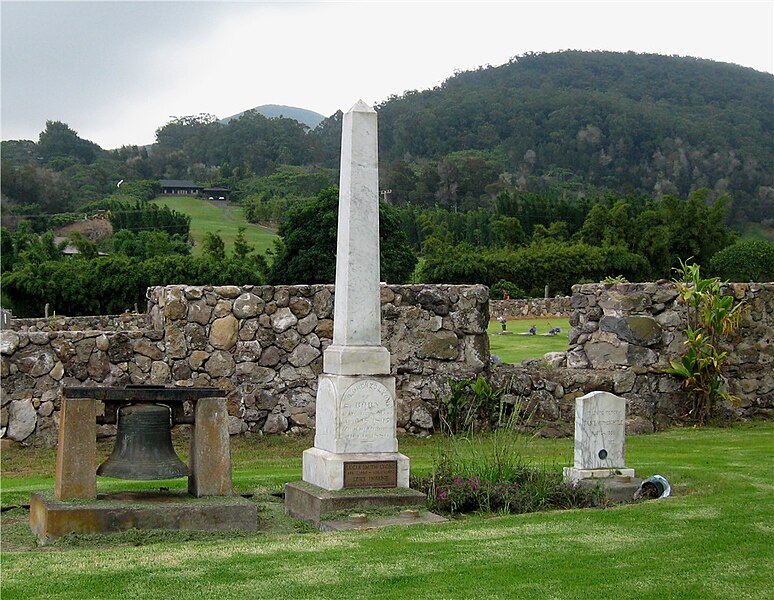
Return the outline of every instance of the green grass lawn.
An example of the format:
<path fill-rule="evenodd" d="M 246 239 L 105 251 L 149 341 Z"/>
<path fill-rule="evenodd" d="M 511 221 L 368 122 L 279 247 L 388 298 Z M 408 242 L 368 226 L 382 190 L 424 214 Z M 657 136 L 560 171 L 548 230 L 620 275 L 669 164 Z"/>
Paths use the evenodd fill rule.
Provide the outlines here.
<path fill-rule="evenodd" d="M 506 323 L 507 334 L 501 336 L 502 326 L 497 320 L 490 320 L 488 330 L 491 354 L 499 356 L 505 364 L 516 364 L 528 358 L 542 358 L 545 353 L 556 351 L 566 351 L 568 347 L 569 320 L 565 318 L 531 318 L 529 319 L 511 320 Z M 560 327 L 562 332 L 554 336 L 541 336 L 553 327 Z M 517 335 L 528 331 L 533 324 L 537 327 L 537 335 L 532 336 Z"/>
<path fill-rule="evenodd" d="M 262 254 L 268 249 L 272 247 L 272 241 L 276 236 L 275 232 L 265 227 L 247 222 L 244 218 L 242 208 L 233 204 L 221 202 L 214 202 L 199 198 L 191 197 L 174 197 L 164 196 L 156 198 L 153 202 L 160 205 L 168 207 L 191 217 L 191 225 L 190 232 L 195 242 L 192 254 L 199 254 L 202 250 L 201 242 L 207 232 L 217 233 L 224 240 L 227 253 L 231 252 L 239 227 L 246 226 L 245 237 L 247 242 L 255 247 L 258 252 Z"/>
<path fill-rule="evenodd" d="M 727 428 L 683 429 L 627 439 L 627 465 L 636 469 L 639 477 L 658 473 L 668 478 L 674 489 L 674 497 L 604 510 L 593 509 L 488 517 L 473 515 L 449 523 L 346 533 L 321 533 L 302 527 L 284 532 L 271 528 L 259 533 L 153 534 L 138 532 L 78 538 L 36 549 L 26 529 L 24 508 L 3 512 L 2 599 L 149 598 L 201 599 L 260 598 L 538 598 L 625 599 L 645 597 L 670 598 L 772 598 L 774 555 L 774 423 L 758 423 Z M 279 437 L 234 440 L 235 483 L 240 491 L 277 488 L 282 482 L 301 478 L 300 452 L 312 438 Z M 36 489 L 53 487 L 54 451 L 15 448 L 3 452 L 3 504 L 14 503 Z M 572 439 L 548 440 L 522 438 L 525 457 L 542 464 L 566 465 L 572 462 Z M 412 472 L 427 472 L 443 441 L 438 435 L 424 440 L 401 438 L 401 448 L 412 460 Z M 282 518 L 280 502 L 260 507 L 263 518 Z"/>

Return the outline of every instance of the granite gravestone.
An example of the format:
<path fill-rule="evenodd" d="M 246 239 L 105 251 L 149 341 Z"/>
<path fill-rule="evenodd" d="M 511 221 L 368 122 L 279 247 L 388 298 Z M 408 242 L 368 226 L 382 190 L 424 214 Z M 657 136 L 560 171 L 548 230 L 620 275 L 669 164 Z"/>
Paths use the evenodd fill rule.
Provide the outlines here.
<path fill-rule="evenodd" d="M 575 422 L 574 466 L 564 468 L 564 480 L 573 481 L 595 478 L 607 478 L 615 476 L 634 477 L 634 470 L 625 467 L 625 424 L 626 400 L 609 392 L 595 391 L 576 399 Z"/>

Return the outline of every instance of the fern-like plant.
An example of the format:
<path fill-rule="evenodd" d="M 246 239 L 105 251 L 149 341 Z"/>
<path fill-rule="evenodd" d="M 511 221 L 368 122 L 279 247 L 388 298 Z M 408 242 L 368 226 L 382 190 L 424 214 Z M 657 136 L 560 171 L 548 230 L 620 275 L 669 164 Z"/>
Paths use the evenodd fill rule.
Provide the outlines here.
<path fill-rule="evenodd" d="M 733 397 L 724 389 L 726 380 L 723 369 L 728 354 L 718 348 L 720 341 L 739 327 L 744 307 L 744 302 L 734 302 L 733 296 L 722 295 L 722 287 L 728 282 L 721 282 L 718 277 L 702 279 L 699 265 L 680 262 L 680 267 L 674 270 L 680 277 L 674 280 L 679 296 L 679 300 L 688 307 L 688 324 L 686 330 L 686 350 L 680 361 L 671 361 L 671 367 L 664 371 L 682 378 L 689 400 L 688 417 L 701 425 L 714 414 L 718 401 L 723 400 L 733 401 Z"/>

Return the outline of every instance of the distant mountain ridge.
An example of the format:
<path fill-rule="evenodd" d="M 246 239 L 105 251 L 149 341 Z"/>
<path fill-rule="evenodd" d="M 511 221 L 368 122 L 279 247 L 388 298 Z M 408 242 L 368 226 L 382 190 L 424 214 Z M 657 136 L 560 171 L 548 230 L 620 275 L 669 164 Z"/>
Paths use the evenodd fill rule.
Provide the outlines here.
<path fill-rule="evenodd" d="M 393 96 L 379 106 L 381 184 L 392 191 L 393 203 L 449 204 L 465 209 L 485 205 L 499 190 L 509 186 L 532 192 L 559 185 L 594 190 L 589 193 L 637 194 L 659 198 L 669 194 L 682 197 L 699 188 L 710 188 L 716 197 L 728 192 L 733 199 L 733 221 L 774 223 L 774 110 L 774 75 L 735 65 L 694 58 L 630 53 L 565 51 L 516 57 L 504 65 L 460 72 L 436 88 Z M 423 170 L 423 161 L 434 161 L 438 167 Z M 473 179 L 481 178 L 489 165 L 490 171 L 478 185 Z M 335 144 L 325 146 L 335 159 Z"/>
<path fill-rule="evenodd" d="M 254 110 L 260 114 L 268 118 L 277 118 L 281 117 L 293 119 L 307 126 L 311 129 L 316 128 L 326 117 L 316 112 L 306 109 L 282 105 L 266 104 L 247 110 Z M 226 124 L 230 121 L 239 118 L 246 110 L 230 116 L 220 120 L 221 123 Z"/>

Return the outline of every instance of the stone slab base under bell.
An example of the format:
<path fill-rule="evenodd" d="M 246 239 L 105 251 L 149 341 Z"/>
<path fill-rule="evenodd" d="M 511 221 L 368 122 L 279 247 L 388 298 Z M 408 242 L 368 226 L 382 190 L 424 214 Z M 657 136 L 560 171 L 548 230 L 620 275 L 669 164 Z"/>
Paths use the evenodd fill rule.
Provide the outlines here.
<path fill-rule="evenodd" d="M 304 481 L 298 481 L 285 484 L 285 512 L 291 516 L 305 521 L 319 528 L 323 522 L 335 517 L 347 518 L 346 512 L 359 512 L 378 511 L 383 518 L 385 512 L 394 512 L 396 517 L 402 510 L 408 509 L 419 510 L 424 509 L 426 502 L 426 494 L 407 488 L 368 488 L 346 489 L 334 491 L 324 489 Z M 413 522 L 415 519 L 407 519 L 406 523 Z"/>
<path fill-rule="evenodd" d="M 144 492 L 119 492 L 99 494 L 95 500 L 59 501 L 52 494 L 32 493 L 30 504 L 30 526 L 41 544 L 68 534 L 89 534 L 118 532 L 130 529 L 205 530 L 235 530 L 256 531 L 258 526 L 257 505 L 239 496 L 194 498 L 183 492 Z"/>

